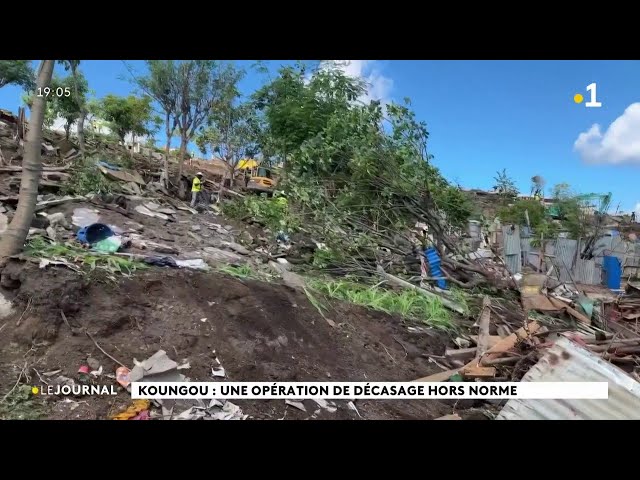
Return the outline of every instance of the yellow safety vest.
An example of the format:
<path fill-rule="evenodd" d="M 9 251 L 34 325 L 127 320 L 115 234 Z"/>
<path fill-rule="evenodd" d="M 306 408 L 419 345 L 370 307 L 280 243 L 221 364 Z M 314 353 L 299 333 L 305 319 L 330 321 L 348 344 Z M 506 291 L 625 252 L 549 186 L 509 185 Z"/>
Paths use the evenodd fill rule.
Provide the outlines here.
<path fill-rule="evenodd" d="M 199 178 L 197 177 L 196 176 L 193 180 L 192 185 L 192 192 L 200 192 L 201 190 L 201 182 Z"/>

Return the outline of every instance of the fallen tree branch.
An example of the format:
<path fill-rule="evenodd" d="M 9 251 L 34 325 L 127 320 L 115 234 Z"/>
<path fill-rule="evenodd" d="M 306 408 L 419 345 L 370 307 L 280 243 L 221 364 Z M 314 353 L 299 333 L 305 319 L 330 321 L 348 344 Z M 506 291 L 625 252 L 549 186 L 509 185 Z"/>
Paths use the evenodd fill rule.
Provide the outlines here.
<path fill-rule="evenodd" d="M 86 335 L 90 338 L 97 348 L 105 355 L 113 361 L 119 365 L 123 367 L 128 368 L 128 367 L 105 351 L 97 342 L 89 332 L 85 330 Z"/>
<path fill-rule="evenodd" d="M 440 300 L 445 307 L 463 315 L 465 312 L 463 307 L 430 291 L 420 288 L 406 281 L 385 272 L 383 268 L 379 265 L 377 267 L 377 272 L 382 276 L 388 280 L 388 281 L 404 288 L 412 289 L 421 294 L 427 297 Z"/>

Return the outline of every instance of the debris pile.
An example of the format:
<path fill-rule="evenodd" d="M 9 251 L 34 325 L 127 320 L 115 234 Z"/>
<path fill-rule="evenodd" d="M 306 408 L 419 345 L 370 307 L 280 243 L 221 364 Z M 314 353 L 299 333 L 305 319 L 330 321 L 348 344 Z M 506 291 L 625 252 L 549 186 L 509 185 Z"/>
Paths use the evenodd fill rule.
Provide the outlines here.
<path fill-rule="evenodd" d="M 228 401 L 220 401 L 215 399 L 181 400 L 152 400 L 139 399 L 134 401 L 125 410 L 114 415 L 111 419 L 122 420 L 148 420 L 152 419 L 167 420 L 245 420 L 247 417 L 238 406 Z M 165 351 L 159 350 L 152 356 L 141 362 L 134 359 L 135 366 L 130 372 L 124 367 L 120 367 L 119 382 L 130 391 L 129 383 L 134 382 L 187 382 L 191 381 L 180 372 L 190 369 L 190 364 L 186 361 L 181 365 L 169 358 Z M 217 357 L 214 357 L 217 367 L 213 367 L 214 376 L 224 376 L 224 371 Z"/>

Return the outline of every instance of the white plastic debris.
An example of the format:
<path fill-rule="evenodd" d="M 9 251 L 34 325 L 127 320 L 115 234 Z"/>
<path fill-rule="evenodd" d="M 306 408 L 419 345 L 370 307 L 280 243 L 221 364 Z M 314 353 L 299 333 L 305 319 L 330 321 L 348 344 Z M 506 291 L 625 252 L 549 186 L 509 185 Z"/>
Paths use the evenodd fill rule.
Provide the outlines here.
<path fill-rule="evenodd" d="M 72 220 L 72 224 L 80 227 L 85 227 L 94 223 L 98 223 L 100 217 L 97 210 L 90 209 L 86 208 L 76 208 L 73 212 Z"/>
<path fill-rule="evenodd" d="M 180 260 L 176 259 L 175 261 L 179 268 L 187 268 L 199 270 L 205 270 L 203 271 L 209 270 L 209 267 L 203 259 L 194 259 Z"/>
<path fill-rule="evenodd" d="M 306 408 L 302 402 L 289 400 L 285 400 L 285 404 L 293 407 L 304 412 L 306 412 Z"/>

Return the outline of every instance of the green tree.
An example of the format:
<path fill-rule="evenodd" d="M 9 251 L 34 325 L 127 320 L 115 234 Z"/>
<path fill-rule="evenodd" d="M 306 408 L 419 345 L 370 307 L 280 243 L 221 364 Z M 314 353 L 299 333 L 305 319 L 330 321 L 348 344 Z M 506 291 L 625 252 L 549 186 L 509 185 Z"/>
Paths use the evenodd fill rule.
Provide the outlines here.
<path fill-rule="evenodd" d="M 126 135 L 132 135 L 132 142 L 135 142 L 135 137 L 147 134 L 149 131 L 148 123 L 152 120 L 151 116 L 152 112 L 151 102 L 151 98 L 147 96 L 141 98 L 131 95 L 127 97 L 119 97 L 111 94 L 104 97 L 100 104 L 101 116 L 110 122 L 111 128 L 117 135 L 120 141 L 124 143 Z"/>
<path fill-rule="evenodd" d="M 60 91 L 64 93 L 60 96 L 56 95 L 52 97 L 50 104 L 56 116 L 65 120 L 64 128 L 67 140 L 69 139 L 71 127 L 76 124 L 79 131 L 84 129 L 80 127 L 80 123 L 84 123 L 83 111 L 86 112 L 86 96 L 88 92 L 88 82 L 81 73 L 77 73 L 76 77 L 71 76 L 63 77 L 53 77 L 51 84 L 52 90 L 60 89 Z"/>
<path fill-rule="evenodd" d="M 0 88 L 10 84 L 21 86 L 28 91 L 36 88 L 35 77 L 30 60 L 0 60 Z"/>
<path fill-rule="evenodd" d="M 180 156 L 178 174 L 178 184 L 182 186 L 181 178 L 188 145 L 198 131 L 206 121 L 214 107 L 219 103 L 224 91 L 224 87 L 228 82 L 227 77 L 232 76 L 236 70 L 233 64 L 212 60 L 190 60 L 181 62 L 176 65 L 175 79 L 172 83 L 173 96 L 176 100 L 176 109 L 175 121 L 180 133 Z"/>
<path fill-rule="evenodd" d="M 315 72 L 309 80 L 305 65 L 299 65 L 295 67 L 285 67 L 280 70 L 278 77 L 257 91 L 253 97 L 257 108 L 264 116 L 265 128 L 261 140 L 261 150 L 275 153 L 283 161 L 286 169 L 288 154 L 296 152 L 304 142 L 316 136 L 326 128 L 331 118 L 335 118 L 340 115 L 347 115 L 352 108 L 352 103 L 366 91 L 365 83 L 345 75 L 339 70 L 331 68 Z"/>
<path fill-rule="evenodd" d="M 570 236 L 576 239 L 585 236 L 590 228 L 593 226 L 594 220 L 588 212 L 587 206 L 582 203 L 575 192 L 573 192 L 570 185 L 566 183 L 561 183 L 554 186 L 552 192 L 554 203 L 554 209 L 555 215 L 560 222 L 563 229 L 569 232 Z"/>
<path fill-rule="evenodd" d="M 330 248 L 344 252 L 364 247 L 375 236 L 387 246 L 394 233 L 412 228 L 416 220 L 427 222 L 444 245 L 455 251 L 456 246 L 449 238 L 442 214 L 446 215 L 449 224 L 464 225 L 471 211 L 461 192 L 449 184 L 430 162 L 432 158 L 427 149 L 428 133 L 425 123 L 417 119 L 408 102 L 383 106 L 378 102 L 363 103 L 355 101 L 364 93 L 364 85 L 335 68 L 320 69 L 308 75 L 303 68 L 288 67 L 281 70 L 279 76 L 260 89 L 253 97 L 265 127 L 260 138 L 260 146 L 285 162 L 285 180 L 281 184 L 295 205 L 297 213 L 306 217 L 308 222 L 323 228 Z M 331 233 L 342 230 L 354 232 L 351 236 Z M 375 250 L 365 256 L 375 256 Z"/>
<path fill-rule="evenodd" d="M 22 249 L 32 221 L 37 201 L 38 187 L 42 169 L 42 159 L 41 152 L 43 123 L 47 100 L 44 96 L 35 96 L 31 108 L 31 113 L 29 121 L 30 127 L 27 132 L 25 146 L 25 152 L 23 162 L 23 169 L 18 204 L 12 220 L 0 241 L 0 265 L 4 265 L 10 256 L 19 253 Z M 43 89 L 49 86 L 52 77 L 55 60 L 43 60 L 38 71 L 36 88 Z"/>
<path fill-rule="evenodd" d="M 53 104 L 52 98 L 49 98 L 45 105 L 45 109 L 43 121 L 43 126 L 49 128 L 53 126 L 57 117 L 57 113 Z M 23 104 L 30 109 L 32 109 L 35 98 L 36 100 L 36 95 L 35 91 L 24 92 L 21 98 Z"/>
<path fill-rule="evenodd" d="M 149 96 L 159 105 L 164 114 L 164 119 L 166 138 L 165 148 L 164 171 L 163 179 L 165 183 L 165 187 L 168 187 L 169 177 L 169 161 L 171 140 L 177 128 L 177 124 L 176 120 L 178 93 L 175 87 L 178 79 L 178 69 L 175 61 L 171 60 L 149 60 L 146 62 L 148 71 L 147 76 L 135 77 L 135 83 Z"/>
<path fill-rule="evenodd" d="M 216 153 L 227 164 L 230 182 L 233 183 L 234 174 L 238 164 L 242 158 L 255 155 L 257 149 L 256 145 L 257 141 L 254 105 L 248 102 L 241 103 L 238 85 L 244 75 L 244 71 L 239 69 L 232 69 L 223 77 L 224 83 L 220 82 L 220 99 L 216 106 L 211 110 L 206 126 L 195 137 L 196 143 L 202 152 L 206 154 L 208 149 L 212 154 Z M 223 190 L 224 178 L 220 186 L 220 192 Z"/>
<path fill-rule="evenodd" d="M 74 108 L 77 112 L 77 133 L 80 151 L 80 157 L 83 158 L 85 153 L 85 143 L 84 126 L 86 117 L 89 112 L 87 102 L 88 84 L 85 78 L 79 69 L 80 60 L 66 60 L 64 62 L 66 71 L 71 71 L 72 81 L 73 102 Z"/>
<path fill-rule="evenodd" d="M 494 176 L 495 184 L 494 189 L 502 196 L 506 198 L 511 198 L 515 197 L 519 194 L 519 190 L 516 186 L 515 182 L 512 178 L 508 176 L 505 168 L 501 171 L 497 171 L 495 178 Z"/>

